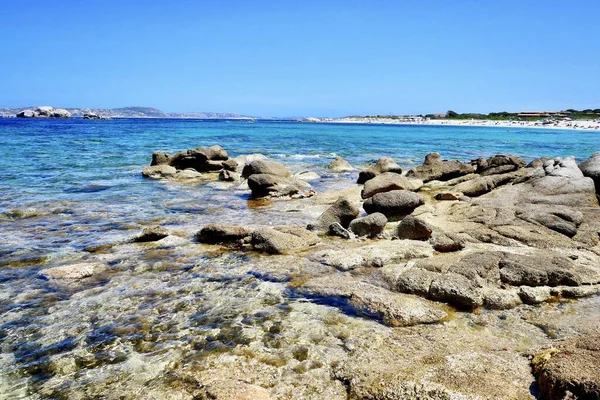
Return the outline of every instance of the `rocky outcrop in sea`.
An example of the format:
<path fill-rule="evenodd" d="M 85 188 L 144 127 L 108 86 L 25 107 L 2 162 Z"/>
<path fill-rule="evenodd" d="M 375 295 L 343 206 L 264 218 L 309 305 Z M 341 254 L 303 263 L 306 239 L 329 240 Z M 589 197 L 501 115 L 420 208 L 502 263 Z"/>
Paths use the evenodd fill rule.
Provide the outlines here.
<path fill-rule="evenodd" d="M 32 110 L 29 109 L 18 112 L 16 115 L 17 118 L 71 118 L 71 114 L 68 110 L 58 108 L 58 109 L 48 106 L 43 106 Z"/>

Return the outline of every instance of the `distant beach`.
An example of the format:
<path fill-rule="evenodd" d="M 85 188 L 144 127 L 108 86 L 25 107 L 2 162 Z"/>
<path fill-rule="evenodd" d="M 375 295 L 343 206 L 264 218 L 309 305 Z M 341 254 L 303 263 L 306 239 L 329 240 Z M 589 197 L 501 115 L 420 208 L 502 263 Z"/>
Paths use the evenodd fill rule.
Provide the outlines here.
<path fill-rule="evenodd" d="M 380 124 L 403 125 L 430 125 L 435 126 L 439 125 L 456 126 L 501 127 L 514 128 L 518 127 L 531 128 L 562 129 L 587 130 L 595 130 L 600 129 L 600 123 L 596 120 L 547 121 L 509 121 L 487 120 L 479 120 L 475 119 L 469 120 L 429 119 L 417 117 L 411 118 L 362 117 L 345 117 L 341 118 L 308 118 L 302 121 L 309 123 L 329 123 L 352 124 Z"/>

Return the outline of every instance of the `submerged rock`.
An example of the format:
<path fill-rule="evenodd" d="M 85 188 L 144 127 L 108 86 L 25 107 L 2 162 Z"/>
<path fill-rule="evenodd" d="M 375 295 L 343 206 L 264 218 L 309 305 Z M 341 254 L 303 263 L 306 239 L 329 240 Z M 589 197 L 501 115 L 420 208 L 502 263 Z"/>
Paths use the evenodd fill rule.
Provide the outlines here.
<path fill-rule="evenodd" d="M 160 240 L 166 238 L 169 234 L 168 230 L 164 228 L 159 226 L 149 227 L 144 229 L 141 234 L 138 235 L 131 239 L 132 242 L 136 243 L 151 242 Z"/>
<path fill-rule="evenodd" d="M 99 272 L 105 269 L 104 265 L 97 263 L 79 263 L 75 264 L 54 267 L 43 269 L 38 274 L 48 279 L 53 279 L 76 280 L 90 277 Z"/>

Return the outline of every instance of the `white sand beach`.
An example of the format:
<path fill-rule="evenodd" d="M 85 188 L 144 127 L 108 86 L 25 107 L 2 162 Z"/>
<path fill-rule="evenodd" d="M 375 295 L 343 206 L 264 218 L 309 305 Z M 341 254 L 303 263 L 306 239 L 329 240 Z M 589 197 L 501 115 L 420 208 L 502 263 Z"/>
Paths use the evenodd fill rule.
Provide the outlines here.
<path fill-rule="evenodd" d="M 600 122 L 597 120 L 576 120 L 544 121 L 508 121 L 486 120 L 476 120 L 474 119 L 468 120 L 431 119 L 418 117 L 398 118 L 364 117 L 344 117 L 342 118 L 307 118 L 302 122 L 319 123 L 365 124 L 383 124 L 406 125 L 437 125 L 460 126 L 481 126 L 514 128 L 515 127 L 558 129 L 591 130 L 596 130 L 600 129 Z"/>

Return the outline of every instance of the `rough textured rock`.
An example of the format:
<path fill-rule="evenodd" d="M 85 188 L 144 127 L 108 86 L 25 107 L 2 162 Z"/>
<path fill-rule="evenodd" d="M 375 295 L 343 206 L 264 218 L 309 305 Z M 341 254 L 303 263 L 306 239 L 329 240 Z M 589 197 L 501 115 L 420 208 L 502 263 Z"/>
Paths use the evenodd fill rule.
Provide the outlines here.
<path fill-rule="evenodd" d="M 35 110 L 24 110 L 16 114 L 16 117 L 21 118 L 71 118 L 71 114 L 68 110 L 64 109 L 54 109 L 53 107 L 45 106 L 36 108 Z"/>
<path fill-rule="evenodd" d="M 168 230 L 164 228 L 159 226 L 144 228 L 142 232 L 138 235 L 131 239 L 132 242 L 137 243 L 158 241 L 168 236 L 169 234 Z"/>
<path fill-rule="evenodd" d="M 339 304 L 342 309 L 354 313 L 379 320 L 388 326 L 409 326 L 419 324 L 425 324 L 439 322 L 448 315 L 439 305 L 419 298 L 415 296 L 392 293 L 380 287 L 352 279 L 342 278 L 333 280 L 326 278 L 320 278 L 308 282 L 298 289 L 298 293 L 313 300 Z"/>
<path fill-rule="evenodd" d="M 402 174 L 402 169 L 392 158 L 388 157 L 381 157 L 374 166 L 367 168 L 359 173 L 357 184 L 362 184 L 380 174 L 388 172 L 394 172 L 392 173 Z"/>
<path fill-rule="evenodd" d="M 79 263 L 75 264 L 53 267 L 41 270 L 38 274 L 48 279 L 55 279 L 74 280 L 86 278 L 104 270 L 105 268 L 102 264 L 94 263 Z"/>
<path fill-rule="evenodd" d="M 589 177 L 593 180 L 595 185 L 596 193 L 600 195 L 600 152 L 598 152 L 593 154 L 585 161 L 579 165 L 579 167 L 585 177 Z"/>
<path fill-rule="evenodd" d="M 477 168 L 477 172 L 484 176 L 489 175 L 505 173 L 509 172 L 525 167 L 526 163 L 520 157 L 512 155 L 504 155 L 500 154 L 489 158 L 483 162 L 478 159 Z"/>
<path fill-rule="evenodd" d="M 255 250 L 265 252 L 272 254 L 283 254 L 292 251 L 304 249 L 319 243 L 319 238 L 312 232 L 300 227 L 290 226 L 283 226 L 274 228 L 260 228 L 255 230 L 251 236 L 251 244 Z"/>
<path fill-rule="evenodd" d="M 398 225 L 396 229 L 396 236 L 400 239 L 423 240 L 428 240 L 432 235 L 432 228 L 424 221 L 416 217 L 408 215 Z"/>
<path fill-rule="evenodd" d="M 344 228 L 340 223 L 337 222 L 333 223 L 329 226 L 328 235 L 331 236 L 335 236 L 340 237 L 346 239 L 354 239 L 355 237 L 354 233 Z"/>
<path fill-rule="evenodd" d="M 536 377 L 540 391 L 547 400 L 578 399 L 596 399 L 600 398 L 600 351 L 600 333 L 587 333 L 562 343 L 555 349 L 546 350 L 537 354 L 532 361 L 533 372 Z"/>
<path fill-rule="evenodd" d="M 411 191 L 403 190 L 395 190 L 388 192 L 375 194 L 375 195 L 369 198 L 363 203 L 363 207 L 367 213 L 371 214 L 372 213 L 379 212 L 385 215 L 389 219 L 393 219 L 405 216 L 411 213 L 416 208 L 424 203 L 424 197 Z"/>
<path fill-rule="evenodd" d="M 202 174 L 197 171 L 194 169 L 189 168 L 189 169 L 182 170 L 178 170 L 174 177 L 174 179 L 180 180 L 197 179 L 202 177 Z"/>
<path fill-rule="evenodd" d="M 425 182 L 433 180 L 440 180 L 444 181 L 464 175 L 470 174 L 475 171 L 472 165 L 455 160 L 448 161 L 446 160 L 442 160 L 440 154 L 436 153 L 431 153 L 426 156 L 424 163 L 420 166 L 413 168 L 407 172 L 406 177 L 420 179 Z"/>
<path fill-rule="evenodd" d="M 339 156 L 336 156 L 336 158 L 328 164 L 327 168 L 331 171 L 336 173 L 354 171 L 355 169 L 354 167 L 343 158 Z"/>
<path fill-rule="evenodd" d="M 237 161 L 235 159 L 229 158 L 221 162 L 222 169 L 233 172 L 237 171 L 238 167 L 239 166 Z"/>
<path fill-rule="evenodd" d="M 384 230 L 387 223 L 387 219 L 384 214 L 378 213 L 374 213 L 367 216 L 360 218 L 355 219 L 350 222 L 349 228 L 352 232 L 358 236 L 366 236 L 370 238 L 374 238 L 382 234 Z"/>
<path fill-rule="evenodd" d="M 162 165 L 164 164 L 169 165 L 171 160 L 171 158 L 167 153 L 163 152 L 153 152 L 152 157 L 151 166 Z"/>
<path fill-rule="evenodd" d="M 284 165 L 276 162 L 263 160 L 256 160 L 252 161 L 245 165 L 242 171 L 242 178 L 248 179 L 251 175 L 258 174 L 262 174 L 278 176 L 283 177 L 290 177 L 291 174 Z"/>
<path fill-rule="evenodd" d="M 483 176 L 464 182 L 460 183 L 454 187 L 454 190 L 460 192 L 469 197 L 475 197 L 489 192 L 499 186 L 512 182 L 518 178 L 523 176 L 526 172 L 525 170 L 517 170 L 517 171 L 500 174 L 496 174 L 487 176 Z"/>
<path fill-rule="evenodd" d="M 204 226 L 201 230 L 197 232 L 195 236 L 198 241 L 202 243 L 212 244 L 216 244 L 239 243 L 243 240 L 250 237 L 252 233 L 252 230 L 244 227 L 219 224 L 215 223 Z"/>
<path fill-rule="evenodd" d="M 164 164 L 160 164 L 162 165 L 157 165 L 146 167 L 142 170 L 142 176 L 153 179 L 162 179 L 171 178 L 175 176 L 177 172 L 177 169 L 171 166 Z"/>
<path fill-rule="evenodd" d="M 443 233 L 434 233 L 430 241 L 431 244 L 436 251 L 445 253 L 446 252 L 453 252 L 462 250 L 464 247 L 463 241 L 455 237 L 455 235 L 449 236 Z"/>
<path fill-rule="evenodd" d="M 361 195 L 363 199 L 369 198 L 378 193 L 388 192 L 394 190 L 406 190 L 415 191 L 422 187 L 423 182 L 419 180 L 411 180 L 399 174 L 392 172 L 387 172 L 378 175 L 371 179 L 365 182 Z"/>
<path fill-rule="evenodd" d="M 469 309 L 475 308 L 483 304 L 483 297 L 480 290 L 472 281 L 461 275 L 452 273 L 448 273 L 437 277 L 432 280 L 429 290 L 429 297 L 434 300 L 446 302 L 460 308 Z"/>
<path fill-rule="evenodd" d="M 271 196 L 275 197 L 282 196 L 290 196 L 298 193 L 304 190 L 310 189 L 310 185 L 303 181 L 297 179 L 285 177 L 277 175 L 267 174 L 254 174 L 249 176 L 248 181 L 248 185 L 251 190 L 254 197 L 262 197 Z"/>
<path fill-rule="evenodd" d="M 219 180 L 224 181 L 232 182 L 240 180 L 241 176 L 241 175 L 236 172 L 233 172 L 225 169 L 220 171 L 219 176 Z"/>
<path fill-rule="evenodd" d="M 338 223 L 343 227 L 347 229 L 351 221 L 355 219 L 360 213 L 360 209 L 346 197 L 340 196 L 326 211 L 322 213 L 314 224 L 309 224 L 308 229 L 315 231 L 327 232 L 329 230 L 329 226 L 334 223 Z"/>

